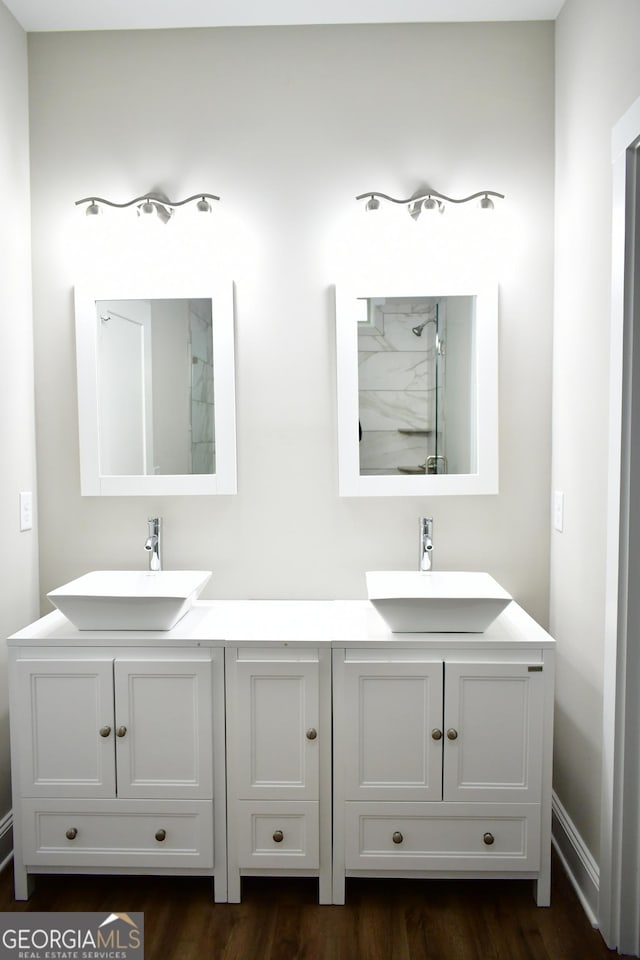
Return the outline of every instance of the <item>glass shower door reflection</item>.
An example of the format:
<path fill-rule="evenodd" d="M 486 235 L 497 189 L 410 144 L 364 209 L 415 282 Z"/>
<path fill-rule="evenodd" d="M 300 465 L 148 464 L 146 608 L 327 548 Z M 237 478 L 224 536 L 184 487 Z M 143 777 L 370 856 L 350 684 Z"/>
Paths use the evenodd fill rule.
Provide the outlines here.
<path fill-rule="evenodd" d="M 380 298 L 367 300 L 366 320 L 358 324 L 360 475 L 423 474 L 430 472 L 444 472 L 446 461 L 443 449 L 445 438 L 441 421 L 444 408 L 443 374 L 442 370 L 443 312 L 441 302 L 431 297 L 412 298 Z"/>

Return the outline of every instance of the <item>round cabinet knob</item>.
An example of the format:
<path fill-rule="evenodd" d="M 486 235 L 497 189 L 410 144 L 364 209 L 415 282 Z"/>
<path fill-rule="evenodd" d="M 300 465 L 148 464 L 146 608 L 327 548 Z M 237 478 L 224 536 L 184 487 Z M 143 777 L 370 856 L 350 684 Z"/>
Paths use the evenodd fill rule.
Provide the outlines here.
<path fill-rule="evenodd" d="M 123 725 L 118 727 L 116 733 L 117 737 L 122 738 L 126 736 L 127 730 L 126 726 Z"/>
<path fill-rule="evenodd" d="M 101 727 L 99 731 L 100 736 L 103 738 L 107 738 L 110 736 L 111 732 L 111 727 L 107 725 Z"/>
<path fill-rule="evenodd" d="M 166 838 L 166 830 L 162 829 L 160 829 L 156 831 L 155 835 L 155 839 L 160 842 L 164 841 Z"/>
<path fill-rule="evenodd" d="M 317 731 L 315 728 L 311 728 L 306 731 L 306 738 L 309 740 L 315 740 L 317 737 Z"/>
<path fill-rule="evenodd" d="M 274 842 L 278 843 L 282 842 L 284 838 L 284 834 L 282 830 L 276 830 L 273 834 L 273 838 Z"/>
<path fill-rule="evenodd" d="M 439 741 L 442 737 L 442 732 L 439 728 L 434 728 L 431 733 L 431 736 L 434 741 Z"/>
<path fill-rule="evenodd" d="M 492 833 L 488 832 L 486 832 L 483 836 L 483 841 L 485 845 L 492 845 L 494 842 L 494 837 Z"/>
<path fill-rule="evenodd" d="M 458 737 L 458 731 L 452 728 L 447 729 L 447 738 L 451 741 L 455 741 Z"/>
<path fill-rule="evenodd" d="M 68 829 L 67 830 L 65 835 L 68 840 L 74 840 L 77 836 L 78 832 L 77 828 L 73 827 L 72 827 Z"/>
<path fill-rule="evenodd" d="M 399 831 L 395 831 L 392 836 L 393 843 L 396 844 L 401 844 L 403 841 L 403 834 Z"/>

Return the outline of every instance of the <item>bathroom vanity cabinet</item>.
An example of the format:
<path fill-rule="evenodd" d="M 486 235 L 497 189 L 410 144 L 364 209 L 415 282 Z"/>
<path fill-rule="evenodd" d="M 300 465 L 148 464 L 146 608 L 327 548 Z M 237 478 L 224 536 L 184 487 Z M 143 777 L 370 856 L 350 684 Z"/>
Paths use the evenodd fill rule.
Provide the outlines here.
<path fill-rule="evenodd" d="M 319 880 L 319 903 L 331 903 L 331 781 L 330 758 L 331 730 L 331 649 L 287 643 L 286 647 L 273 645 L 231 646 L 226 650 L 228 822 L 229 901 L 240 902 L 242 875 L 318 876 Z"/>
<path fill-rule="evenodd" d="M 212 875 L 216 901 L 240 902 L 242 876 L 316 876 L 320 903 L 344 903 L 348 877 L 506 878 L 534 880 L 538 905 L 547 905 L 550 897 L 551 786 L 554 668 L 554 640 L 513 602 L 483 634 L 392 634 L 367 601 L 219 601 L 198 603 L 170 632 L 78 632 L 57 610 L 9 639 L 10 694 L 16 898 L 27 899 L 34 874 L 49 872 Z"/>
<path fill-rule="evenodd" d="M 481 877 L 531 877 L 537 881 L 536 898 L 540 906 L 549 903 L 551 717 L 553 689 L 553 665 L 549 651 L 514 647 L 487 650 L 481 638 L 465 642 L 458 636 L 444 642 L 442 636 L 405 649 L 399 635 L 395 645 L 368 649 L 333 650 L 334 787 L 334 903 L 344 903 L 346 876 Z"/>
<path fill-rule="evenodd" d="M 72 628 L 66 638 L 44 646 L 41 638 L 18 637 L 10 641 L 10 680 L 15 872 L 17 900 L 28 898 L 32 875 L 44 872 L 201 874 L 215 876 L 215 900 L 226 900 L 223 649 L 206 642 L 173 646 L 160 639 L 145 642 L 135 635 L 115 641 L 112 633 L 90 641 Z"/>

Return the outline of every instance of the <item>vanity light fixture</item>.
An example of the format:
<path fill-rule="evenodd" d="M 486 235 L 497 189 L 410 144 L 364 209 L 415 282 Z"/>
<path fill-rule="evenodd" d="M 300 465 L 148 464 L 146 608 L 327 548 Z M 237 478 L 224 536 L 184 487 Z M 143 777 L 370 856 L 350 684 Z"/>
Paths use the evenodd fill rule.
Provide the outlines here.
<path fill-rule="evenodd" d="M 212 213 L 212 207 L 210 201 L 219 201 L 221 197 L 208 193 L 199 193 L 182 200 L 172 201 L 158 193 L 151 192 L 121 204 L 96 196 L 84 198 L 75 202 L 76 206 L 87 204 L 86 215 L 91 216 L 101 214 L 103 205 L 116 208 L 136 207 L 138 215 L 143 217 L 157 215 L 163 223 L 167 223 L 172 217 L 176 208 L 196 201 L 196 209 L 202 213 Z"/>
<path fill-rule="evenodd" d="M 491 190 L 483 190 L 462 198 L 452 198 L 432 189 L 413 196 L 407 199 L 398 199 L 382 193 L 373 191 L 358 195 L 355 200 L 367 200 L 365 208 L 368 211 L 374 211 L 379 209 L 381 200 L 405 206 L 410 216 L 416 219 L 424 212 L 443 214 L 446 203 L 457 204 L 462 204 L 479 199 L 479 207 L 484 210 L 494 210 L 494 202 L 492 196 L 503 200 L 505 195 Z"/>

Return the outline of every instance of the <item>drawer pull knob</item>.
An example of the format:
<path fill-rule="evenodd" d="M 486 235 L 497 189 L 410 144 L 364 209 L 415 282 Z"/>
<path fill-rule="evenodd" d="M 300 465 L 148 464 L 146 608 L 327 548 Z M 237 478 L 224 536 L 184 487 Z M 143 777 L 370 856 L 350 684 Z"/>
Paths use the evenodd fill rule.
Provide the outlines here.
<path fill-rule="evenodd" d="M 111 732 L 111 728 L 109 725 L 102 726 L 99 731 L 99 733 L 102 738 L 106 738 L 110 736 Z"/>
<path fill-rule="evenodd" d="M 118 727 L 116 733 L 117 737 L 122 738 L 126 736 L 127 730 L 126 726 L 123 725 Z"/>
<path fill-rule="evenodd" d="M 166 838 L 166 830 L 162 829 L 160 829 L 156 831 L 155 835 L 155 839 L 160 842 L 164 841 Z"/>
<path fill-rule="evenodd" d="M 439 728 L 434 728 L 431 733 L 431 736 L 434 741 L 439 741 L 442 737 L 442 732 Z"/>
<path fill-rule="evenodd" d="M 315 728 L 311 728 L 306 731 L 306 738 L 309 740 L 315 740 L 317 737 L 317 731 Z"/>
<path fill-rule="evenodd" d="M 486 832 L 483 836 L 483 842 L 487 845 L 492 845 L 494 842 L 494 837 L 492 833 L 488 832 Z"/>
<path fill-rule="evenodd" d="M 74 840 L 77 836 L 78 832 L 77 828 L 73 827 L 67 829 L 65 834 L 67 839 L 72 840 Z"/>
<path fill-rule="evenodd" d="M 403 834 L 399 831 L 395 831 L 392 836 L 393 843 L 396 844 L 401 844 L 403 841 Z"/>
<path fill-rule="evenodd" d="M 276 830 L 273 834 L 273 838 L 274 842 L 278 843 L 282 842 L 284 838 L 284 834 L 282 830 Z"/>
<path fill-rule="evenodd" d="M 451 741 L 455 741 L 458 737 L 458 731 L 453 728 L 449 728 L 447 731 L 447 738 Z"/>

